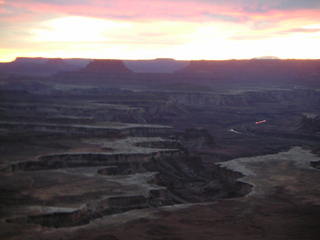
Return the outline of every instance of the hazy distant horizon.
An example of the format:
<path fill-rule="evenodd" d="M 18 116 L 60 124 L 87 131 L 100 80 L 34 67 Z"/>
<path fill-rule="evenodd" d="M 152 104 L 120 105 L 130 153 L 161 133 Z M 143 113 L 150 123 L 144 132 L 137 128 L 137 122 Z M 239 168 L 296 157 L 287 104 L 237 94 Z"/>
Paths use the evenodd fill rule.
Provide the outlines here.
<path fill-rule="evenodd" d="M 40 56 L 32 57 L 23 56 L 19 56 L 12 59 L 13 60 L 4 61 L 0 61 L 0 63 L 8 63 L 16 61 L 18 59 L 62 59 L 60 60 L 67 59 L 72 59 L 93 60 L 112 60 L 133 61 L 148 61 L 161 60 L 165 60 L 170 61 L 168 60 L 177 61 L 227 61 L 231 61 L 252 60 L 301 60 L 320 60 L 320 56 L 319 58 L 283 58 L 268 56 L 264 57 L 244 58 L 240 58 L 220 59 L 195 59 L 197 58 L 191 59 L 187 59 L 167 58 L 163 58 L 159 57 L 155 58 L 134 58 L 130 59 L 120 58 L 100 58 L 70 57 L 44 57 Z"/>

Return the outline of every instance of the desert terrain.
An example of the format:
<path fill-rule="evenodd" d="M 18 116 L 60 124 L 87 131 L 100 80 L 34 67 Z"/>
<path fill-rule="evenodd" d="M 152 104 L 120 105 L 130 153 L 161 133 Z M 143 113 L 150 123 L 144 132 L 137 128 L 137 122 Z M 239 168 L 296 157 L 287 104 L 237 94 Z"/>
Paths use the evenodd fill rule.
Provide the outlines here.
<path fill-rule="evenodd" d="M 9 240 L 28 239 L 95 240 L 153 239 L 158 240 L 208 239 L 223 240 L 293 239 L 306 240 L 319 239 L 320 233 L 320 60 L 275 60 L 177 61 L 170 59 L 161 59 L 146 61 L 98 60 L 80 59 L 37 59 L 19 58 L 13 62 L 0 64 L 0 239 Z"/>

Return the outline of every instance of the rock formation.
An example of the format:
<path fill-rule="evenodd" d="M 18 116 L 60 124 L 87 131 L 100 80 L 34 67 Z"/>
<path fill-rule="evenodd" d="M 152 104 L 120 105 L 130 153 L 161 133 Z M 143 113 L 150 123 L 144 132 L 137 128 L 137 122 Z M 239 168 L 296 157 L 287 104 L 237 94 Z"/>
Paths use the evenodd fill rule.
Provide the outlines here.
<path fill-rule="evenodd" d="M 290 82 L 295 84 L 305 81 L 310 84 L 314 84 L 320 75 L 320 60 L 289 60 L 267 59 L 255 59 L 251 60 L 236 60 L 214 61 L 191 61 L 187 67 L 179 71 L 178 73 L 199 75 L 203 77 L 211 77 L 218 81 L 222 80 L 224 81 L 251 82 L 258 83 L 262 81 L 267 81 L 275 83 L 281 83 Z"/>
<path fill-rule="evenodd" d="M 107 73 L 105 74 L 112 73 L 129 73 L 131 72 L 124 64 L 122 60 L 115 60 L 110 59 L 106 60 L 95 60 L 91 62 L 82 70 L 83 72 L 94 73 Z"/>
<path fill-rule="evenodd" d="M 66 71 L 74 71 L 80 68 L 79 64 L 75 64 L 77 61 L 69 61 L 64 59 L 58 58 L 16 58 L 15 61 L 7 63 L 2 63 L 0 66 L 0 71 L 3 72 L 12 74 L 16 75 L 39 76 L 49 76 L 56 73 Z"/>

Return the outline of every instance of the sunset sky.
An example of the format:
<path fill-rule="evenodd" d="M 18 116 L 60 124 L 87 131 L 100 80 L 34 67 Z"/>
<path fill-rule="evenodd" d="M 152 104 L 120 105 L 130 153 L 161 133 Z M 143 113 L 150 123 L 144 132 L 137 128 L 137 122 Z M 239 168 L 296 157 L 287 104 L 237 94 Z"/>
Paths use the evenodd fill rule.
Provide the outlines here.
<path fill-rule="evenodd" d="M 238 59 L 271 56 L 283 58 L 320 58 L 320 0 L 0 0 L 0 61 L 10 61 L 19 56 L 102 58 L 143 59 L 170 57 L 177 59 Z"/>

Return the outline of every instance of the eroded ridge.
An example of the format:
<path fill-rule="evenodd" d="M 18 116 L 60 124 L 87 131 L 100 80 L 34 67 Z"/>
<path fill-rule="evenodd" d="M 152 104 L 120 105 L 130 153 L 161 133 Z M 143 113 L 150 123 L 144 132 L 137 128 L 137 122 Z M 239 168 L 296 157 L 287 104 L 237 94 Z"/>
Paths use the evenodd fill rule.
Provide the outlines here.
<path fill-rule="evenodd" d="M 201 162 L 201 158 L 189 155 L 178 140 L 168 139 L 157 137 L 128 137 L 113 140 L 107 139 L 83 139 L 84 143 L 93 144 L 109 152 L 73 152 L 45 155 L 31 161 L 25 161 L 14 163 L 3 169 L 5 172 L 12 173 L 27 179 L 32 178 L 31 182 L 51 179 L 47 192 L 42 190 L 44 186 L 40 184 L 33 184 L 32 189 L 25 191 L 31 205 L 38 204 L 42 201 L 44 205 L 40 214 L 35 214 L 34 208 L 28 207 L 17 212 L 15 217 L 6 219 L 8 223 L 18 223 L 39 224 L 44 226 L 57 228 L 84 225 L 95 219 L 135 209 L 153 208 L 168 205 L 211 201 L 218 198 L 239 196 L 250 190 L 239 185 L 236 181 L 239 175 L 231 173 L 221 174 L 221 171 L 205 171 Z M 70 187 L 66 186 L 64 190 L 71 191 L 67 194 L 63 193 L 57 195 L 52 193 L 61 181 L 70 181 Z M 68 210 L 52 211 L 57 204 L 62 205 Z M 71 203 L 72 209 L 67 209 Z M 77 186 L 71 182 L 78 182 Z"/>
<path fill-rule="evenodd" d="M 300 147 L 294 147 L 287 151 L 282 152 L 275 154 L 271 154 L 253 157 L 234 159 L 230 161 L 218 163 L 221 168 L 238 173 L 243 176 L 239 180 L 244 183 L 251 184 L 253 188 L 249 195 L 255 196 L 264 195 L 270 195 L 274 189 L 279 187 L 289 189 L 293 192 L 299 192 L 303 187 L 305 192 L 310 192 L 320 186 L 317 184 L 308 185 L 308 180 L 313 177 L 319 176 L 319 172 L 312 166 L 318 166 L 320 159 L 318 155 L 312 154 L 310 150 L 306 150 Z"/>

